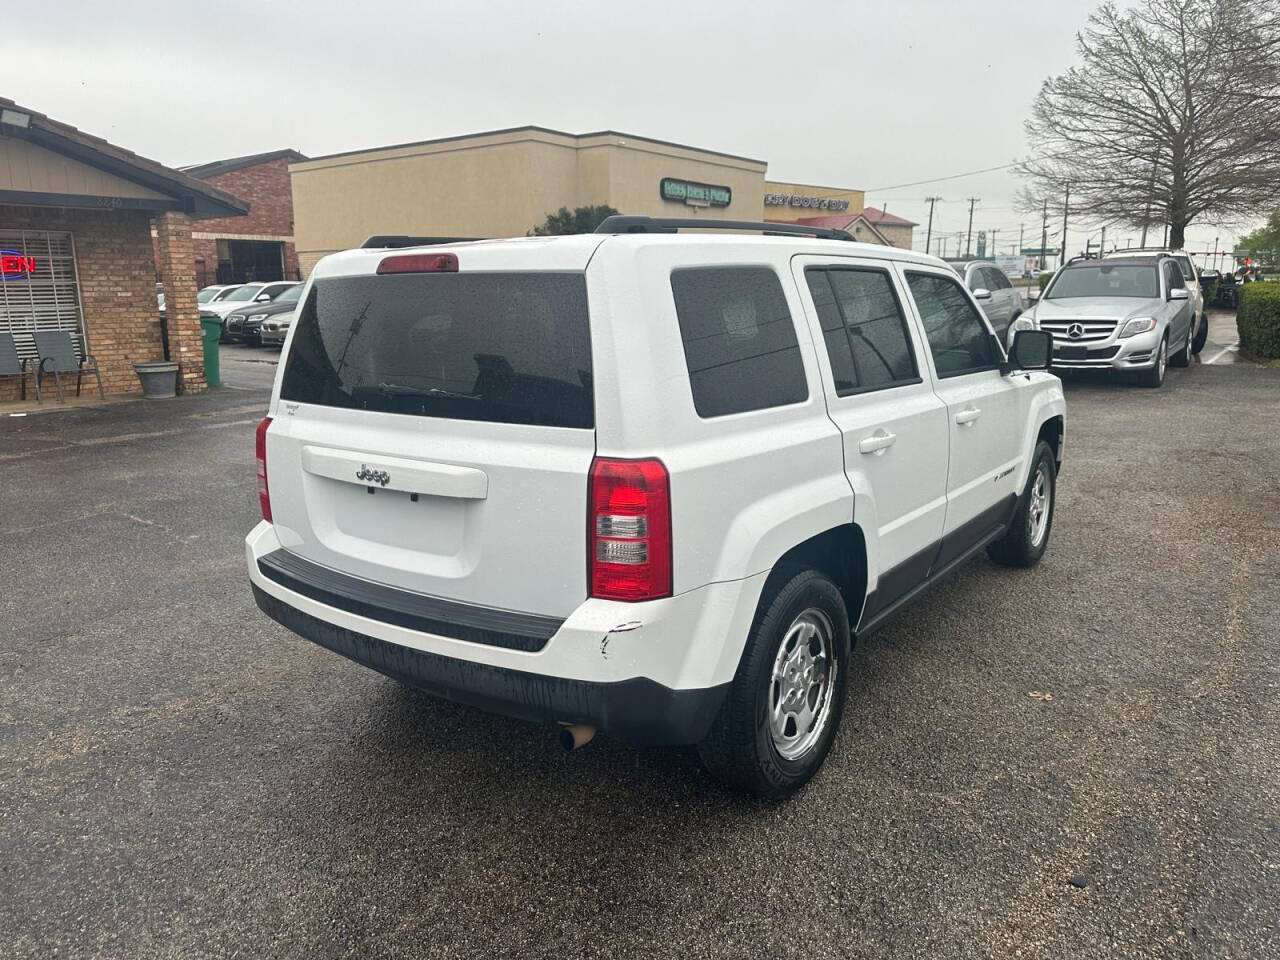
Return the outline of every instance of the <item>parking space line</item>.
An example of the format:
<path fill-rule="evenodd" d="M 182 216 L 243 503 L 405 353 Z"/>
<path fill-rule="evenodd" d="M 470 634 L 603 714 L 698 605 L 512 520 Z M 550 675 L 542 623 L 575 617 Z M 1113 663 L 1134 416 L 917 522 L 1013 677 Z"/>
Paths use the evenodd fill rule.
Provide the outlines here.
<path fill-rule="evenodd" d="M 1239 340 L 1222 349 L 1210 359 L 1204 362 L 1207 364 L 1212 364 L 1226 354 L 1235 350 L 1239 344 Z"/>

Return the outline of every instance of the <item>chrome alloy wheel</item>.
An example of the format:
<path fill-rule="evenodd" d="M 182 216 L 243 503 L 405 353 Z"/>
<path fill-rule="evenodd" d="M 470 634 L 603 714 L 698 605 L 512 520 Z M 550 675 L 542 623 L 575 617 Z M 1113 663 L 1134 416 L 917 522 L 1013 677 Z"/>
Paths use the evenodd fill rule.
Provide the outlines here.
<path fill-rule="evenodd" d="M 830 719 L 832 708 L 831 698 L 838 668 L 834 655 L 834 632 L 828 617 L 816 608 L 808 608 L 796 618 L 786 632 L 776 655 L 769 688 L 768 717 L 773 745 L 781 757 L 788 760 L 798 759 L 814 747 L 822 735 Z"/>
<path fill-rule="evenodd" d="M 1050 513 L 1052 487 L 1047 466 L 1042 462 L 1037 464 L 1036 470 L 1029 493 L 1029 501 L 1027 514 L 1028 532 L 1028 541 L 1033 548 L 1038 548 L 1046 536 Z"/>
<path fill-rule="evenodd" d="M 1168 362 L 1168 341 L 1165 337 L 1161 342 L 1157 361 L 1159 370 L 1158 375 L 1160 380 L 1163 380 L 1165 376 Z"/>

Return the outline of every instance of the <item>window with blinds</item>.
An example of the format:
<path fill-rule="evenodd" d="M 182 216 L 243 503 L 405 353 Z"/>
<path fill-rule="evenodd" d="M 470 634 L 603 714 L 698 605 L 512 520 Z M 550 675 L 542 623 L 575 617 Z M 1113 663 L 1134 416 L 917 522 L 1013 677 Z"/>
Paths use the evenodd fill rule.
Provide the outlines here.
<path fill-rule="evenodd" d="M 80 353 L 84 353 L 84 332 L 71 232 L 10 229 L 0 223 L 0 331 L 13 333 L 19 356 L 35 358 L 33 335 L 34 331 L 65 330 L 72 334 Z"/>

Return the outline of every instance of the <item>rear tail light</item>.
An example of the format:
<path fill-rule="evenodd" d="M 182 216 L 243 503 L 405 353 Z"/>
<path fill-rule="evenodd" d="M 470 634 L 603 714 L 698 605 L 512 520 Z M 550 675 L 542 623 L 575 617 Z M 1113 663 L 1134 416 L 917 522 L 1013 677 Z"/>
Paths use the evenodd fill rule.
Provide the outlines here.
<path fill-rule="evenodd" d="M 589 480 L 588 559 L 591 596 L 628 602 L 670 596 L 672 585 L 672 557 L 669 476 L 659 460 L 624 460 L 596 458 L 592 464 Z"/>
<path fill-rule="evenodd" d="M 256 460 L 257 491 L 262 517 L 268 522 L 272 522 L 272 514 L 267 480 L 266 463 L 266 435 L 273 418 L 268 417 L 263 419 L 257 427 L 255 444 Z"/>
<path fill-rule="evenodd" d="M 432 253 L 430 254 L 404 254 L 385 257 L 380 262 L 375 272 L 379 275 L 403 273 L 442 272 L 457 272 L 459 265 L 456 253 Z"/>

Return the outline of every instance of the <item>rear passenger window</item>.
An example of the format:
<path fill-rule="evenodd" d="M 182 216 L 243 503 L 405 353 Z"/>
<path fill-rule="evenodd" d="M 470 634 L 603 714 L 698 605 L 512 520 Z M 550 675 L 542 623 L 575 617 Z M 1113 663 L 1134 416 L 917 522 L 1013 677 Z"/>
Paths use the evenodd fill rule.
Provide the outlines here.
<path fill-rule="evenodd" d="M 794 326 L 778 276 L 768 267 L 683 268 L 672 272 L 671 283 L 696 412 L 706 418 L 802 402 L 809 396 Z"/>
<path fill-rule="evenodd" d="M 841 395 L 919 381 L 915 359 L 909 343 L 904 316 L 888 275 L 883 270 L 850 268 L 808 268 L 806 277 L 821 323 L 837 391 Z"/>

